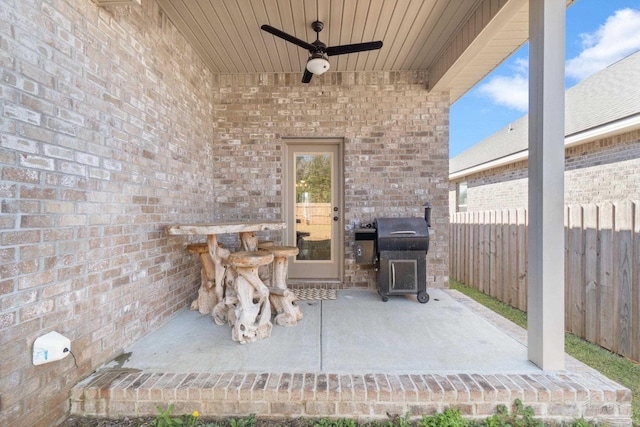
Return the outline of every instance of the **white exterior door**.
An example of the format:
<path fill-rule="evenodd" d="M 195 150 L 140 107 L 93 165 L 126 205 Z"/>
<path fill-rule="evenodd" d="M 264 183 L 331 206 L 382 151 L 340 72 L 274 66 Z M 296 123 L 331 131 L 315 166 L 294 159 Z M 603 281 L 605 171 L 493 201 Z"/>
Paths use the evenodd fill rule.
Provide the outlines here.
<path fill-rule="evenodd" d="M 299 254 L 289 262 L 288 278 L 297 281 L 337 281 L 341 279 L 343 261 L 342 236 L 343 225 L 342 204 L 342 139 L 330 140 L 290 140 L 286 146 L 285 197 L 286 245 L 299 247 Z"/>

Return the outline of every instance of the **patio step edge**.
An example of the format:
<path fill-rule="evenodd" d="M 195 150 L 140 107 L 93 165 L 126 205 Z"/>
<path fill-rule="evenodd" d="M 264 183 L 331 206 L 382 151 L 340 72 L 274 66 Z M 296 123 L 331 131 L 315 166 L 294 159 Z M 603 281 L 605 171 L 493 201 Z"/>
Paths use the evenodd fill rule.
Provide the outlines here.
<path fill-rule="evenodd" d="M 104 369 L 74 386 L 71 396 L 71 413 L 76 415 L 115 418 L 158 415 L 158 406 L 164 408 L 175 404 L 174 414 L 185 414 L 197 411 L 204 417 L 234 417 L 252 415 L 266 418 L 325 417 L 367 419 L 387 418 L 389 414 L 419 416 L 432 414 L 457 407 L 465 417 L 480 419 L 495 414 L 497 405 L 511 406 L 516 399 L 533 408 L 537 418 L 555 422 L 570 421 L 581 418 L 618 426 L 631 426 L 631 391 L 595 372 L 569 372 L 529 374 L 492 373 L 355 374 L 284 372 L 240 373 L 154 373 L 128 369 Z"/>

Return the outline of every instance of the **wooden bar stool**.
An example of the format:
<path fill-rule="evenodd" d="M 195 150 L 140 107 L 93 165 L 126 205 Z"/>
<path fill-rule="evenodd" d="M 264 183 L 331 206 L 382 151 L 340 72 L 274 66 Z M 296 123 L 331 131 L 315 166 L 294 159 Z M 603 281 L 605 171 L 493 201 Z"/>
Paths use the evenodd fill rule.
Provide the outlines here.
<path fill-rule="evenodd" d="M 214 261 L 209 252 L 208 244 L 206 242 L 202 243 L 188 244 L 187 248 L 190 253 L 198 254 L 202 265 L 201 274 L 201 285 L 198 291 L 198 298 L 193 301 L 190 306 L 191 310 L 197 310 L 202 314 L 209 314 L 222 297 L 222 285 L 216 286 L 216 269 Z M 218 243 L 218 247 L 222 248 L 222 244 Z"/>
<path fill-rule="evenodd" d="M 258 244 L 258 250 L 263 250 L 268 248 L 269 247 L 275 246 L 275 242 L 270 240 L 265 240 L 267 241 L 259 241 Z"/>
<path fill-rule="evenodd" d="M 271 286 L 271 276 L 272 278 L 271 264 L 260 267 L 259 272 L 259 276 L 260 278 L 266 286 Z M 259 241 L 257 245 L 257 250 L 266 250 L 270 247 L 273 247 L 275 244 L 275 242 L 270 240 L 263 241 Z"/>
<path fill-rule="evenodd" d="M 272 285 L 269 289 L 269 298 L 276 314 L 275 319 L 275 323 L 281 326 L 295 326 L 298 320 L 303 319 L 303 314 L 297 302 L 297 298 L 293 292 L 287 288 L 286 280 L 288 267 L 288 258 L 298 254 L 299 248 L 295 246 L 271 246 L 264 249 L 274 255 L 273 268 Z"/>
<path fill-rule="evenodd" d="M 258 275 L 258 269 L 262 266 L 273 262 L 274 255 L 265 251 L 242 251 L 230 254 L 228 261 L 229 265 L 238 273 L 233 285 L 237 299 L 237 305 L 234 316 L 230 316 L 229 320 L 232 325 L 232 339 L 241 343 L 251 342 L 270 337 L 272 327 L 271 318 L 271 309 L 269 301 L 269 290 L 260 279 Z"/>

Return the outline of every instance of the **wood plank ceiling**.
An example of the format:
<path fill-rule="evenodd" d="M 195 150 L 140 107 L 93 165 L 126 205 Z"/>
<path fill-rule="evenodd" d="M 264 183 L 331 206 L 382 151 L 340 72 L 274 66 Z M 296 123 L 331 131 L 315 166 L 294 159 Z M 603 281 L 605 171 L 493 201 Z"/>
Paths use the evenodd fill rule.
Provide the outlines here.
<path fill-rule="evenodd" d="M 380 50 L 330 57 L 331 71 L 424 70 L 431 72 L 434 67 L 438 69 L 433 78 L 447 83 L 437 90 L 451 90 L 452 103 L 511 53 L 527 40 L 527 0 L 157 0 L 169 18 L 198 52 L 213 72 L 221 74 L 287 72 L 303 73 L 308 56 L 307 51 L 261 30 L 261 24 L 268 24 L 303 40 L 311 42 L 317 38 L 310 24 L 317 19 L 325 23 L 319 39 L 330 46 L 380 40 L 385 44 Z M 461 55 L 475 40 L 476 45 L 472 55 Z M 457 70 L 454 76 L 446 76 L 446 72 L 457 63 Z M 494 19 L 502 10 L 510 11 L 500 19 Z M 483 33 L 492 35 L 484 40 L 478 36 Z M 321 83 L 321 79 L 314 79 L 313 83 Z M 431 88 L 437 83 L 429 81 Z"/>

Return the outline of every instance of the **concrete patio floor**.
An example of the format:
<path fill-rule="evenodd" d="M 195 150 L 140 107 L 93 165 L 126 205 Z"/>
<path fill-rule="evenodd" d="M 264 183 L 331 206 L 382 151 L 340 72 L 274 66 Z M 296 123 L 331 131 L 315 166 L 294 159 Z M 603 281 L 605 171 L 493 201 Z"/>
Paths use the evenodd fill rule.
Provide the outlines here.
<path fill-rule="evenodd" d="M 76 386 L 72 393 L 72 414 L 116 417 L 157 414 L 157 405 L 176 404 L 176 413 L 198 412 L 211 416 L 241 416 L 253 413 L 260 417 L 354 417 L 364 419 L 383 418 L 390 414 L 419 416 L 457 406 L 468 417 L 483 418 L 494 413 L 498 404 L 510 405 L 519 398 L 544 419 L 559 421 L 583 417 L 618 425 L 631 425 L 631 395 L 629 391 L 567 355 L 566 370 L 559 372 L 545 372 L 527 360 L 526 331 L 455 291 L 429 288 L 430 302 L 419 304 L 414 296 L 396 296 L 383 303 L 375 292 L 364 290 L 338 290 L 338 300 L 299 301 L 305 317 L 297 326 L 286 328 L 274 325 L 270 339 L 242 345 L 232 341 L 230 327 L 216 325 L 210 316 L 187 310 L 177 313 L 167 324 L 125 349 L 124 354 Z"/>

